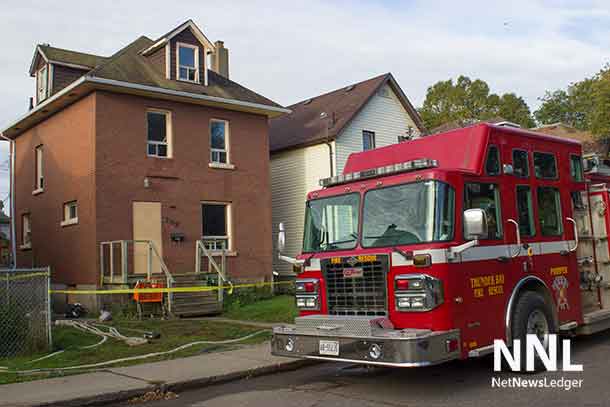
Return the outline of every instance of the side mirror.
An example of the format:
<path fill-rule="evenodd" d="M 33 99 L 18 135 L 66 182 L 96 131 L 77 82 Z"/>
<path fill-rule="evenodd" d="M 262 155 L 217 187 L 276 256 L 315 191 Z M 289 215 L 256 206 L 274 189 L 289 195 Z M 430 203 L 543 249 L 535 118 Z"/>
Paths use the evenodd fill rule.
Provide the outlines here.
<path fill-rule="evenodd" d="M 277 244 L 278 249 L 279 253 L 283 253 L 285 249 L 285 238 L 286 240 L 285 233 L 284 225 L 281 221 L 281 223 L 279 223 L 279 228 Z"/>
<path fill-rule="evenodd" d="M 476 240 L 480 238 L 488 236 L 487 218 L 486 213 L 483 209 L 477 208 L 472 208 L 464 211 L 463 215 L 464 227 L 464 233 L 466 238 Z"/>

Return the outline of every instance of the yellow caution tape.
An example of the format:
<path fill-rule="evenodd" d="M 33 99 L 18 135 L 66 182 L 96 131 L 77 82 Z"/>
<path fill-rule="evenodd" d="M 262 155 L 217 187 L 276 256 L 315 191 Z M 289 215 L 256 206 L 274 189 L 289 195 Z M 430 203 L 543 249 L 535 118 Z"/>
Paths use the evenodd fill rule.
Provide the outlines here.
<path fill-rule="evenodd" d="M 171 293 L 200 292 L 215 291 L 223 289 L 227 289 L 231 291 L 236 288 L 259 287 L 290 284 L 294 284 L 294 281 L 286 281 L 282 282 L 256 283 L 220 286 L 193 286 L 189 287 L 157 288 L 143 288 L 100 290 L 49 290 L 49 293 L 54 294 L 77 294 L 100 295 L 122 294 L 145 293 Z"/>

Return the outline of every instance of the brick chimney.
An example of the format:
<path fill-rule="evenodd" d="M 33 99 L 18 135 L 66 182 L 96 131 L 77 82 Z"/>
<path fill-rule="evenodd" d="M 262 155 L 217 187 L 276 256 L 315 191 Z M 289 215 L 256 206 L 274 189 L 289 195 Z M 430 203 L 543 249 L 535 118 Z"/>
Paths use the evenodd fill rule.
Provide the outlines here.
<path fill-rule="evenodd" d="M 229 77 L 229 64 L 228 49 L 224 47 L 224 41 L 216 41 L 214 45 L 215 45 L 216 51 L 212 54 L 211 69 L 222 76 L 228 79 Z"/>

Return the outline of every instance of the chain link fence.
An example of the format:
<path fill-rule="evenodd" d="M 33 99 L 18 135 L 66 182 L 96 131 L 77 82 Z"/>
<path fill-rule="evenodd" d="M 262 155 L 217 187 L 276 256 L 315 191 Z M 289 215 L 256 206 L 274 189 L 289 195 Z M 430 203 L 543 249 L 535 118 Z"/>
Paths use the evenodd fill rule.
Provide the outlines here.
<path fill-rule="evenodd" d="M 31 269 L 0 269 L 0 357 L 5 357 L 50 351 L 52 346 L 50 300 L 50 268 L 33 268 Z"/>

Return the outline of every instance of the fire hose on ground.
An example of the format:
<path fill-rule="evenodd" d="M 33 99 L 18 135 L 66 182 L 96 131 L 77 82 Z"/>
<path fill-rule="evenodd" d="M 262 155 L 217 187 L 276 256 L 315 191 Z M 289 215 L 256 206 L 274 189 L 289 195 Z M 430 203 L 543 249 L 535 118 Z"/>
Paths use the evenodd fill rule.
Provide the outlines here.
<path fill-rule="evenodd" d="M 218 341 L 208 341 L 204 340 L 188 343 L 167 351 L 156 352 L 95 363 L 55 368 L 43 368 L 24 370 L 11 370 L 7 367 L 0 366 L 0 373 L 6 373 L 26 375 L 45 372 L 56 372 L 76 370 L 95 369 L 119 363 L 150 358 L 172 354 L 197 345 L 223 345 L 241 342 L 266 332 L 266 330 L 260 330 L 245 336 L 233 339 Z M 102 337 L 100 341 L 92 345 L 80 347 L 77 349 L 90 349 L 101 345 L 111 338 L 123 341 L 131 346 L 147 343 L 146 338 L 124 336 L 115 327 L 108 327 L 109 331 L 104 331 L 89 323 L 80 321 L 60 320 L 55 323 L 58 325 L 71 326 L 75 328 Z M 60 350 L 36 359 L 26 362 L 26 364 L 32 364 L 58 355 L 66 351 Z"/>

